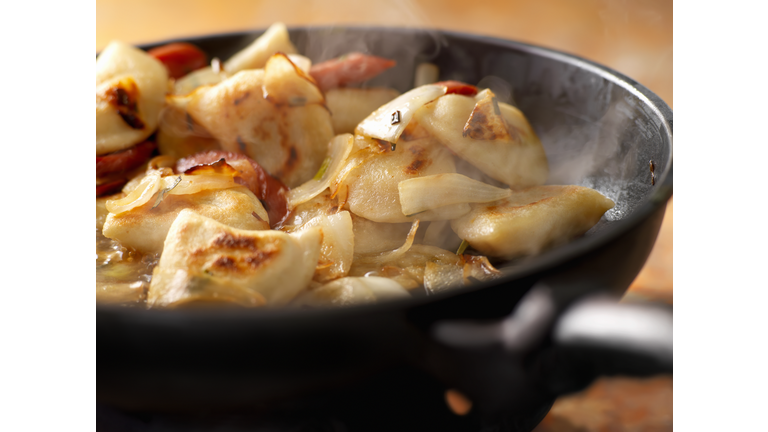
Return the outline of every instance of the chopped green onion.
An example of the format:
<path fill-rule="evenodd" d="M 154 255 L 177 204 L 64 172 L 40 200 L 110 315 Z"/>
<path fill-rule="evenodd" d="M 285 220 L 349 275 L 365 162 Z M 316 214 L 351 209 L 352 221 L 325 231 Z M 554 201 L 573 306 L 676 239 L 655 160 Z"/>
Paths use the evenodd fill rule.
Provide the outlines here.
<path fill-rule="evenodd" d="M 462 242 L 459 247 L 456 253 L 456 255 L 460 255 L 463 254 L 469 245 L 469 244 L 466 240 L 462 240 Z"/>

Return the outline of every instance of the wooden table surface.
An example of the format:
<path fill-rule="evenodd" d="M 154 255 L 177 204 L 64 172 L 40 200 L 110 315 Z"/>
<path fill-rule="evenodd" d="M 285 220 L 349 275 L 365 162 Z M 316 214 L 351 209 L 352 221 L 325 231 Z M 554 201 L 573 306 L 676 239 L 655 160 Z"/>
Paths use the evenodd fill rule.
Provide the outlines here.
<path fill-rule="evenodd" d="M 235 0 L 135 0 L 131 2 L 112 0 L 96 0 L 96 49 L 102 49 L 110 40 L 117 39 L 130 43 L 142 43 L 178 37 L 269 27 L 276 20 L 290 25 L 333 24 L 364 24 L 436 28 L 488 35 L 517 40 L 569 52 L 598 62 L 628 75 L 657 94 L 672 107 L 672 0 L 546 0 L 530 1 L 514 0 L 468 1 L 448 0 L 393 0 L 370 2 L 351 0 L 289 0 L 267 1 Z M 672 430 L 672 378 L 662 377 L 649 380 L 614 379 L 600 380 L 582 394 L 559 399 L 537 432 L 554 431 Z M 640 297 L 672 303 L 672 201 L 670 201 L 657 243 L 645 267 L 629 289 L 628 297 Z"/>

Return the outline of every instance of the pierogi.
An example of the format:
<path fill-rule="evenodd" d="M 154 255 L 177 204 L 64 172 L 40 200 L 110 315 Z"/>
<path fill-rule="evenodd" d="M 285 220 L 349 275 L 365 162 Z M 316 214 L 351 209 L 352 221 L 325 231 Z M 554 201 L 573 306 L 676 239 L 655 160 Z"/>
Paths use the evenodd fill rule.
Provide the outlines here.
<path fill-rule="evenodd" d="M 579 186 L 545 185 L 550 170 L 543 145 L 520 109 L 498 101 L 492 91 L 456 81 L 437 81 L 440 72 L 433 66 L 429 83 L 401 94 L 392 88 L 366 88 L 365 82 L 396 62 L 356 52 L 315 65 L 299 54 L 283 24 L 278 23 L 230 59 L 199 63 L 205 54 L 187 46 L 185 54 L 197 58 L 197 69 L 171 80 L 163 59 L 116 41 L 108 46 L 97 59 L 97 301 L 157 308 L 226 304 L 248 307 L 339 307 L 431 295 L 504 275 L 495 265 L 522 256 L 538 254 L 586 233 L 615 203 L 597 191 Z"/>

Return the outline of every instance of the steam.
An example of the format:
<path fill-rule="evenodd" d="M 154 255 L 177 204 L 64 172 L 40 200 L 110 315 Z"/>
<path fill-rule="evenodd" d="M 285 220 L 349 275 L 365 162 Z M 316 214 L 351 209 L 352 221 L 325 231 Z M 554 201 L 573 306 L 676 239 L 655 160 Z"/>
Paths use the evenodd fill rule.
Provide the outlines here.
<path fill-rule="evenodd" d="M 491 75 L 488 75 L 480 80 L 476 85 L 480 89 L 490 89 L 495 94 L 498 101 L 510 104 L 511 105 L 516 106 L 513 95 L 513 90 L 511 84 L 505 80 L 499 77 Z"/>
<path fill-rule="evenodd" d="M 329 27 L 328 31 L 313 33 L 312 37 L 294 41 L 301 53 L 312 59 L 315 63 L 338 57 L 354 51 L 395 59 L 399 64 L 391 71 L 382 75 L 381 80 L 374 80 L 370 86 L 391 82 L 393 77 L 407 74 L 410 78 L 410 82 L 396 82 L 395 87 L 401 92 L 409 90 L 412 86 L 415 69 L 418 64 L 435 58 L 447 44 L 445 37 L 435 30 L 427 12 L 410 0 L 391 0 L 374 4 L 352 0 L 342 0 L 332 3 L 338 18 L 324 25 Z M 289 28 L 301 26 L 317 26 L 315 16 L 328 16 L 328 3 L 321 0 L 287 0 L 278 2 L 264 2 L 258 12 L 253 28 L 265 28 L 275 22 L 284 22 Z M 350 27 L 372 27 L 370 26 L 389 27 L 418 28 L 421 36 L 417 38 L 396 35 L 383 39 L 371 32 L 357 32 L 343 29 Z M 285 16 L 285 10 L 295 11 L 294 16 Z"/>
<path fill-rule="evenodd" d="M 523 93 L 521 100 L 516 99 L 515 90 L 509 82 L 497 75 L 482 76 L 478 82 L 463 76 L 448 76 L 441 70 L 440 80 L 453 79 L 465 80 L 481 89 L 488 88 L 494 92 L 498 100 L 519 107 L 534 124 L 546 151 L 550 164 L 549 184 L 578 184 L 597 189 L 619 204 L 611 216 L 619 220 L 625 210 L 621 204 L 628 198 L 621 195 L 627 184 L 620 182 L 605 184 L 599 180 L 606 175 L 628 181 L 636 161 L 631 152 L 626 156 L 621 156 L 622 150 L 615 142 L 622 140 L 622 131 L 627 128 L 622 111 L 634 107 L 622 107 L 620 102 L 612 101 L 612 84 L 598 90 L 598 96 L 588 103 L 588 112 L 602 112 L 602 117 L 584 117 L 584 113 L 572 111 L 585 96 L 592 77 L 574 77 L 588 80 L 567 83 L 561 77 L 547 76 L 552 72 L 545 70 L 527 70 L 526 74 L 543 75 L 540 81 L 551 93 L 552 101 L 532 108 Z M 416 68 L 419 64 L 433 60 L 448 46 L 447 39 L 437 31 L 428 11 L 411 0 L 393 0 L 371 4 L 354 0 L 341 0 L 333 4 L 335 19 L 327 24 L 327 30 L 312 33 L 311 37 L 292 38 L 299 51 L 317 63 L 355 51 L 398 60 L 397 66 L 363 85 L 367 87 L 392 87 L 402 92 L 409 90 L 413 87 Z M 321 0 L 284 0 L 279 3 L 263 2 L 255 17 L 252 28 L 266 28 L 274 22 L 284 22 L 289 28 L 310 25 L 317 22 L 316 15 L 329 16 L 327 3 Z M 372 27 L 418 28 L 422 37 L 415 38 L 405 33 L 400 37 L 396 34 L 381 39 L 379 32 L 354 31 L 354 27 Z M 492 185 L 500 184 L 472 166 L 457 158 L 459 172 Z M 505 57 L 494 60 L 499 64 L 490 69 L 500 71 L 523 67 L 513 59 Z M 601 12 L 600 20 L 622 14 L 607 4 Z M 285 16 L 285 10 L 295 11 L 292 16 Z M 621 173 L 605 173 L 611 170 L 620 170 Z"/>

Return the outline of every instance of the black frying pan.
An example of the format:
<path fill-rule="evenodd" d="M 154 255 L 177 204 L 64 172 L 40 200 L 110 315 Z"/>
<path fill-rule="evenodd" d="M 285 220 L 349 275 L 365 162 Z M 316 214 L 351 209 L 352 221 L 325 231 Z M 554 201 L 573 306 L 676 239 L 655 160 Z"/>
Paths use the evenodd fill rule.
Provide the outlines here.
<path fill-rule="evenodd" d="M 493 75 L 511 84 L 514 101 L 538 132 L 551 163 L 551 183 L 584 185 L 597 189 L 618 203 L 587 235 L 535 257 L 506 263 L 503 278 L 429 296 L 338 310 L 150 310 L 97 306 L 97 399 L 102 411 L 114 408 L 129 412 L 247 411 L 295 418 L 309 412 L 333 412 L 351 421 L 387 412 L 379 425 L 383 430 L 406 429 L 396 418 L 408 418 L 408 427 L 449 430 L 463 425 L 507 424 L 510 430 L 529 430 L 542 418 L 557 395 L 581 389 L 599 374 L 625 373 L 639 375 L 671 371 L 671 311 L 622 305 L 593 298 L 597 294 L 622 294 L 640 270 L 655 241 L 672 188 L 672 113 L 667 105 L 645 87 L 612 70 L 580 58 L 531 45 L 466 34 L 407 29 L 315 27 L 290 30 L 298 50 L 317 62 L 355 50 L 396 59 L 399 65 L 376 78 L 372 85 L 385 84 L 404 92 L 412 86 L 414 65 L 427 60 L 440 66 L 441 80 L 456 79 L 475 84 Z M 220 35 L 187 40 L 223 60 L 252 41 L 258 32 Z M 441 395 L 446 388 L 458 388 L 475 403 L 469 415 L 459 418 L 447 411 Z M 615 324 L 591 329 L 584 317 L 605 316 Z M 636 320 L 619 325 L 624 316 Z"/>

